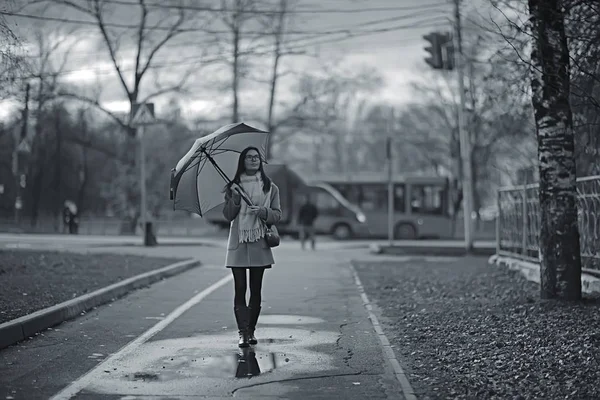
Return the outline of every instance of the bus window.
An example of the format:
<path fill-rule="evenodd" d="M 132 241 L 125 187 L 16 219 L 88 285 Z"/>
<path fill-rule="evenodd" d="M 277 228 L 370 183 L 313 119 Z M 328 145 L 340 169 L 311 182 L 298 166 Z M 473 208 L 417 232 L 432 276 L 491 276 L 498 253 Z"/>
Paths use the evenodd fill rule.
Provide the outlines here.
<path fill-rule="evenodd" d="M 361 191 L 358 205 L 362 209 L 366 211 L 383 210 L 387 209 L 388 191 L 386 185 L 372 184 L 365 184 L 361 186 Z"/>
<path fill-rule="evenodd" d="M 405 185 L 397 183 L 394 186 L 394 212 L 406 213 L 406 208 L 405 206 L 406 202 L 406 198 Z"/>
<path fill-rule="evenodd" d="M 315 204 L 319 212 L 324 214 L 329 213 L 334 213 L 338 211 L 340 206 L 339 202 L 329 193 L 322 189 L 317 191 L 314 195 Z"/>
<path fill-rule="evenodd" d="M 436 215 L 443 215 L 443 193 L 444 189 L 438 186 L 422 185 L 412 185 L 411 190 L 412 194 L 411 205 L 411 209 L 413 213 L 429 214 Z"/>
<path fill-rule="evenodd" d="M 340 194 L 352 204 L 358 205 L 360 200 L 360 189 L 357 185 L 345 184 L 332 184 L 331 186 L 335 188 Z"/>

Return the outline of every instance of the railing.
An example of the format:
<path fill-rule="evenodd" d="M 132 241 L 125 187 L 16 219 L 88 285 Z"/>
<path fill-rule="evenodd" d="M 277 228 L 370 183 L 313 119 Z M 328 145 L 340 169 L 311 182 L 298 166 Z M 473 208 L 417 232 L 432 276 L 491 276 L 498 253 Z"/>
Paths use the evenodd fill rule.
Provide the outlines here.
<path fill-rule="evenodd" d="M 540 213 L 538 194 L 538 183 L 499 189 L 498 196 L 497 242 L 497 253 L 529 261 L 537 262 L 539 249 Z M 578 205 L 578 217 L 582 264 L 584 270 L 600 271 L 600 176 L 591 176 L 577 179 Z"/>

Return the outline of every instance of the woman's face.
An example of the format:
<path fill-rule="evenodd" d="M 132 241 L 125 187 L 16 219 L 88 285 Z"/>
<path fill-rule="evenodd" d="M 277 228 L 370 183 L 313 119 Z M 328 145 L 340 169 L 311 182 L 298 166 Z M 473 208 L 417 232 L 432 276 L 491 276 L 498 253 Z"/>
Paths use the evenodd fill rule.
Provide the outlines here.
<path fill-rule="evenodd" d="M 260 164 L 260 157 L 257 151 L 253 149 L 251 149 L 246 153 L 244 161 L 245 168 L 246 172 L 251 174 L 255 173 L 259 170 Z"/>

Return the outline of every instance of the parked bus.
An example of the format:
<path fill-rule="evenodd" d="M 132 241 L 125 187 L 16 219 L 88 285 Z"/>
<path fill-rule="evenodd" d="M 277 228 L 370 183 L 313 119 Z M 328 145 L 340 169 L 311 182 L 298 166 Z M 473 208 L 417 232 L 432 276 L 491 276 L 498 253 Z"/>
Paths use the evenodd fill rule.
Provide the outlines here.
<path fill-rule="evenodd" d="M 396 177 L 393 182 L 394 213 L 393 218 L 394 239 L 441 238 L 453 238 L 453 227 L 451 213 L 451 193 L 449 179 L 445 177 Z M 386 237 L 388 233 L 388 180 L 386 174 L 371 174 L 359 173 L 348 178 L 341 175 L 322 175 L 313 177 L 313 181 L 326 183 L 338 190 L 343 197 L 360 208 L 365 215 L 368 222 L 368 227 L 373 237 Z"/>
<path fill-rule="evenodd" d="M 316 234 L 330 234 L 337 239 L 345 239 L 369 236 L 367 219 L 361 210 L 346 199 L 333 187 L 325 183 L 309 184 L 295 172 L 284 164 L 273 164 L 269 163 L 264 166 L 266 172 L 280 189 L 280 198 L 282 210 L 282 220 L 276 225 L 281 235 L 289 235 L 297 238 L 299 234 L 299 226 L 297 222 L 299 208 L 303 203 L 305 194 L 310 193 L 313 202 L 319 211 L 319 215 L 314 224 Z M 219 206 L 207 213 L 205 217 L 208 222 L 223 228 L 228 228 L 229 224 L 222 215 L 222 207 Z"/>

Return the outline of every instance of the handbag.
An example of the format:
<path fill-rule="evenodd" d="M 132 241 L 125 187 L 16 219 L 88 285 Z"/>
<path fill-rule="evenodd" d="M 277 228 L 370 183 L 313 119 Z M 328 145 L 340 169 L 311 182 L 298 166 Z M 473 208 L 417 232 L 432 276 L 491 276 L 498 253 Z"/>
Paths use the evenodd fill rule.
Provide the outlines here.
<path fill-rule="evenodd" d="M 265 239 L 269 247 L 272 248 L 279 246 L 280 242 L 280 237 L 277 229 L 275 225 L 266 225 L 266 228 Z"/>

